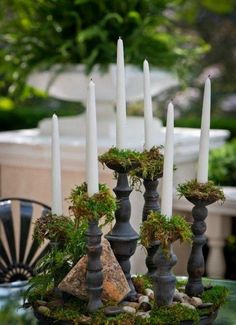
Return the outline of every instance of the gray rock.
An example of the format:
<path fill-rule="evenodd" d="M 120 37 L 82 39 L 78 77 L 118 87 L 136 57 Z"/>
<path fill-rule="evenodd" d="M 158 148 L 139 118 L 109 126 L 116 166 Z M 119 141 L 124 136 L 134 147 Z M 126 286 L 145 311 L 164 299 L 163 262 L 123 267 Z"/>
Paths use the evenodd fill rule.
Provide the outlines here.
<path fill-rule="evenodd" d="M 145 312 L 149 311 L 150 309 L 151 311 L 151 305 L 150 304 L 146 302 L 142 302 L 139 306 L 139 310 L 141 310 Z"/>
<path fill-rule="evenodd" d="M 108 301 L 110 300 L 114 301 L 119 302 L 129 293 L 130 289 L 128 283 L 124 274 L 110 246 L 109 242 L 105 238 L 102 241 L 102 250 L 101 261 L 103 268 L 103 285 L 102 300 Z M 62 281 L 59 285 L 59 289 L 70 294 L 75 296 L 83 300 L 87 300 L 88 299 L 86 279 L 87 261 L 87 256 L 85 256 L 78 261 L 78 262 L 71 270 Z"/>
<path fill-rule="evenodd" d="M 136 313 L 136 309 L 132 307 L 128 306 L 124 306 L 123 308 L 122 306 L 123 311 L 130 314 L 135 314 Z"/>
<path fill-rule="evenodd" d="M 145 292 L 146 296 L 148 296 L 152 301 L 154 298 L 154 291 L 151 289 L 147 288 L 146 290 L 145 288 Z"/>
<path fill-rule="evenodd" d="M 193 297 L 189 299 L 189 303 L 196 307 L 202 304 L 202 299 L 198 297 Z"/>
<path fill-rule="evenodd" d="M 145 319 L 146 318 L 150 318 L 150 314 L 147 312 L 139 312 L 135 314 L 137 315 L 135 316 L 138 316 Z"/>
<path fill-rule="evenodd" d="M 138 300 L 139 304 L 141 304 L 143 302 L 149 303 L 149 297 L 145 295 L 141 295 Z"/>
<path fill-rule="evenodd" d="M 189 303 L 185 302 L 182 302 L 181 305 L 186 307 L 190 309 L 196 309 L 194 306 Z"/>
<path fill-rule="evenodd" d="M 107 306 L 109 307 L 105 307 L 104 310 L 105 315 L 109 316 L 116 315 L 122 313 L 124 313 L 123 307 L 121 306 Z"/>
<path fill-rule="evenodd" d="M 213 303 L 209 303 L 211 302 L 207 303 L 202 303 L 202 304 L 197 306 L 198 309 L 202 309 L 212 307 L 213 305 Z"/>

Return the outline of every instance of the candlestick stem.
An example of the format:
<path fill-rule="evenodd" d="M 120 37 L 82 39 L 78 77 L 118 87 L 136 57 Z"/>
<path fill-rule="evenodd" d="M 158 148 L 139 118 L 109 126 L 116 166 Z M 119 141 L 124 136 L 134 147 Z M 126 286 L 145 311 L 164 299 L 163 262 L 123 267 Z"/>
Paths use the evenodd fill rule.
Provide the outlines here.
<path fill-rule="evenodd" d="M 157 191 L 157 187 L 159 182 L 158 180 L 152 180 L 144 179 L 143 184 L 145 188 L 144 197 L 145 203 L 144 203 L 142 219 L 143 223 L 146 220 L 148 216 L 151 211 L 159 211 L 160 213 L 160 206 L 158 201 L 159 195 Z M 156 266 L 154 262 L 153 261 L 153 257 L 159 247 L 159 243 L 155 242 L 151 247 L 147 248 L 147 252 L 146 265 L 148 270 L 147 275 L 149 276 L 153 276 L 156 271 Z"/>

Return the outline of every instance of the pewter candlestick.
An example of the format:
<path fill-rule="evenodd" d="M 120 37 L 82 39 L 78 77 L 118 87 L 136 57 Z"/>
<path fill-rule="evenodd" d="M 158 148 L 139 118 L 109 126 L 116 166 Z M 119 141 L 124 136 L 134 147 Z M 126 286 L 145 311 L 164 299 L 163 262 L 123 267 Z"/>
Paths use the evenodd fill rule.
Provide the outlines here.
<path fill-rule="evenodd" d="M 157 187 L 159 183 L 160 182 L 156 179 L 157 180 L 152 180 L 144 179 L 143 182 L 144 188 L 145 186 L 144 199 L 145 201 L 143 209 L 142 219 L 143 223 L 147 218 L 150 212 L 152 211 L 156 211 L 160 212 L 160 206 L 158 201 L 159 195 L 157 191 Z M 153 261 L 153 257 L 159 247 L 159 242 L 154 243 L 151 247 L 147 248 L 147 252 L 146 265 L 148 269 L 147 275 L 149 276 L 153 276 L 156 270 L 156 267 Z"/>
<path fill-rule="evenodd" d="M 155 303 L 159 306 L 167 306 L 172 304 L 175 288 L 176 279 L 171 271 L 172 267 L 176 264 L 177 260 L 176 255 L 172 251 L 171 244 L 164 252 L 162 246 L 157 250 L 153 258 L 153 261 L 156 267 L 156 273 L 152 276 L 153 281 L 154 293 Z"/>
<path fill-rule="evenodd" d="M 206 242 L 206 237 L 204 234 L 206 230 L 206 223 L 203 221 L 206 219 L 208 212 L 206 206 L 215 202 L 215 200 L 208 201 L 201 199 L 195 199 L 186 197 L 190 202 L 194 204 L 192 211 L 192 215 L 194 220 L 192 227 L 192 231 L 194 235 L 191 254 L 188 261 L 188 265 L 187 270 L 189 275 L 188 280 L 186 287 L 186 293 L 190 296 L 198 296 L 204 291 L 204 287 L 202 283 L 202 277 L 204 273 L 205 269 L 205 263 L 203 253 L 203 247 Z"/>
<path fill-rule="evenodd" d="M 117 209 L 115 213 L 116 222 L 113 228 L 105 237 L 110 243 L 114 253 L 124 273 L 129 284 L 131 290 L 126 299 L 135 300 L 137 296 L 136 292 L 131 279 L 130 268 L 130 258 L 135 252 L 139 236 L 136 232 L 132 227 L 130 223 L 131 207 L 129 196 L 132 190 L 128 183 L 128 169 L 116 164 L 107 164 L 107 167 L 114 170 L 118 173 L 117 185 L 113 190 L 117 196 L 118 205 Z"/>

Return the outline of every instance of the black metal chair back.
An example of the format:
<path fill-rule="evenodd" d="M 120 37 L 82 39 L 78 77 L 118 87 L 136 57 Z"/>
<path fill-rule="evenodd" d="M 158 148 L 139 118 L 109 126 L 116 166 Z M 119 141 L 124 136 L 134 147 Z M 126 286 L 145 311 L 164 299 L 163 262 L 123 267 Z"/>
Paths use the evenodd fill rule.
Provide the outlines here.
<path fill-rule="evenodd" d="M 17 281 L 22 281 L 30 279 L 34 274 L 34 269 L 37 262 L 45 253 L 48 248 L 48 244 L 40 246 L 37 241 L 32 238 L 33 229 L 36 218 L 46 214 L 51 211 L 50 207 L 34 200 L 18 198 L 2 198 L 0 201 L 0 283 L 5 283 Z"/>

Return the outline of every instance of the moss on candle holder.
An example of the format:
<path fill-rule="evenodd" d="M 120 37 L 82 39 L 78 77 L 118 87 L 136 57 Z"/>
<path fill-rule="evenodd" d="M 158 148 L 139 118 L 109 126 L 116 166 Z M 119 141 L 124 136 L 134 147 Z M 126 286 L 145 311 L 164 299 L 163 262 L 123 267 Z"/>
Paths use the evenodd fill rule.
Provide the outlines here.
<path fill-rule="evenodd" d="M 140 153 L 140 155 L 139 159 L 140 165 L 129 173 L 132 179 L 133 184 L 138 184 L 136 183 L 141 182 L 140 178 L 148 180 L 155 180 L 163 176 L 163 169 L 164 157 L 162 153 L 161 152 L 162 146 L 158 147 L 154 146 L 149 150 L 144 150 L 144 151 Z"/>
<path fill-rule="evenodd" d="M 46 292 L 48 288 L 55 285 L 61 281 L 70 270 L 78 261 L 80 258 L 86 254 L 86 232 L 88 228 L 88 221 L 84 219 L 78 220 L 74 218 L 63 216 L 59 216 L 48 214 L 43 216 L 36 221 L 33 238 L 41 243 L 45 240 L 50 240 L 50 248 L 47 252 L 38 262 L 36 266 L 35 273 L 38 274 L 34 277 L 30 283 L 33 290 L 35 288 Z"/>
<path fill-rule="evenodd" d="M 146 221 L 144 221 L 140 228 L 140 240 L 141 244 L 147 248 L 150 247 L 153 242 L 159 241 L 161 245 L 164 250 L 168 248 L 169 244 L 170 244 L 177 240 L 184 241 L 191 241 L 192 237 L 192 233 L 191 231 L 190 224 L 181 216 L 173 216 L 169 218 L 157 212 L 152 211 L 149 215 Z"/>
<path fill-rule="evenodd" d="M 200 183 L 195 179 L 194 179 L 178 185 L 177 190 L 177 192 L 180 199 L 183 196 L 191 200 L 191 199 L 195 199 L 209 201 L 215 202 L 218 201 L 224 202 L 225 198 L 223 191 L 220 187 L 216 186 L 212 181 L 209 181 L 205 183 Z"/>
<path fill-rule="evenodd" d="M 103 163 L 102 164 L 107 166 L 114 165 L 120 166 L 125 169 L 129 170 L 133 165 L 137 165 L 138 166 L 140 165 L 141 153 L 138 152 L 134 150 L 128 149 L 119 149 L 115 147 L 112 147 L 106 152 L 98 157 L 99 162 Z"/>
<path fill-rule="evenodd" d="M 91 221 L 95 220 L 98 221 L 103 218 L 103 222 L 102 226 L 109 223 L 113 221 L 114 217 L 114 212 L 116 209 L 116 200 L 112 195 L 108 187 L 104 184 L 99 184 L 99 192 L 89 197 L 87 193 L 87 184 L 83 182 L 83 184 L 74 188 L 71 192 L 69 199 L 73 204 L 68 208 L 74 213 L 75 219 L 79 220 L 83 219 Z"/>

